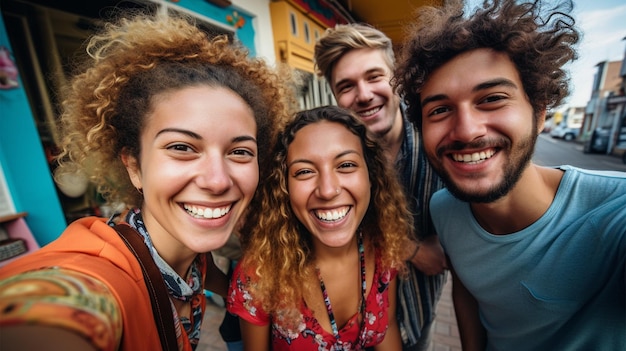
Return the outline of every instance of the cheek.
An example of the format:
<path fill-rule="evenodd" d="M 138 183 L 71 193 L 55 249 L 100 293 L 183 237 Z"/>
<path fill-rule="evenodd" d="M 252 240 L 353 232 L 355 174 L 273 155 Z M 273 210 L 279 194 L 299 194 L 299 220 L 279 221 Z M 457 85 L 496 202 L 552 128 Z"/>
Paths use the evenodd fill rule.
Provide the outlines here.
<path fill-rule="evenodd" d="M 437 131 L 433 128 L 428 127 L 423 124 L 422 127 L 422 138 L 425 149 L 428 151 L 435 148 L 437 142 L 435 141 L 436 137 L 435 132 Z"/>
<path fill-rule="evenodd" d="M 259 181 L 259 169 L 257 164 L 244 165 L 246 166 L 238 165 L 230 170 L 230 176 L 233 183 L 243 195 L 244 201 L 249 202 L 252 198 L 257 190 L 258 185 Z"/>
<path fill-rule="evenodd" d="M 237 172 L 238 177 L 243 177 L 242 184 L 243 182 L 243 190 L 246 196 L 247 197 L 252 198 L 257 189 L 259 181 L 259 172 L 258 165 L 253 165 L 249 170 L 241 172 Z"/>
<path fill-rule="evenodd" d="M 352 94 L 342 94 L 337 100 L 337 105 L 340 107 L 345 108 L 349 108 L 354 100 L 354 99 L 352 96 Z"/>
<path fill-rule="evenodd" d="M 293 212 L 295 213 L 299 220 L 302 220 L 300 213 L 303 209 L 306 209 L 306 202 L 308 197 L 303 185 L 301 184 L 292 184 L 288 180 L 287 184 L 287 188 L 289 195 L 289 203 L 291 207 Z"/>

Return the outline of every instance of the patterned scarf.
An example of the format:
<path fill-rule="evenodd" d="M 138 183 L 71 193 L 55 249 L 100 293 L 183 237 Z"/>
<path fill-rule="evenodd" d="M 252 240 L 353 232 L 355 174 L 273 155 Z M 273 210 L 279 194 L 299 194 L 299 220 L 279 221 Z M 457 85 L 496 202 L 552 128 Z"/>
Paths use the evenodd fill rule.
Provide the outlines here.
<path fill-rule="evenodd" d="M 206 255 L 198 255 L 191 265 L 188 276 L 186 280 L 179 276 L 160 256 L 154 246 L 148 233 L 142 218 L 140 209 L 136 208 L 130 210 L 127 215 L 125 221 L 142 235 L 145 243 L 149 249 L 153 258 L 163 277 L 171 297 L 184 302 L 189 302 L 191 306 L 191 319 L 185 316 L 178 316 L 177 312 L 173 304 L 171 304 L 180 350 L 181 342 L 181 323 L 188 336 L 189 341 L 193 350 L 195 350 L 198 344 L 203 314 L 201 306 L 202 298 L 204 298 L 204 291 L 202 283 L 206 265 Z"/>

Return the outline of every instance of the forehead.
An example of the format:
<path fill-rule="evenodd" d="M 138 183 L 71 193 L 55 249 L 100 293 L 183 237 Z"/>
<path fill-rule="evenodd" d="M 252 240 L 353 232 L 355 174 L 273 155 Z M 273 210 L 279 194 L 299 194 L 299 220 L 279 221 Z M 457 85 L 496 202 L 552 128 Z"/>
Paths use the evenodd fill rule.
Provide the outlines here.
<path fill-rule="evenodd" d="M 290 159 L 299 158 L 304 154 L 309 154 L 318 156 L 339 154 L 347 149 L 356 150 L 362 154 L 362 148 L 360 138 L 354 134 L 344 125 L 336 122 L 322 121 L 305 126 L 296 132 L 294 139 L 288 147 L 287 158 Z"/>
<path fill-rule="evenodd" d="M 145 129 L 154 132 L 164 128 L 169 128 L 173 127 L 196 131 L 198 134 L 208 132 L 215 135 L 218 130 L 222 133 L 226 130 L 233 131 L 243 131 L 256 130 L 256 120 L 253 111 L 243 98 L 231 90 L 226 88 L 203 85 L 197 85 L 174 90 L 162 94 L 154 99 L 151 113 L 147 116 Z"/>
<path fill-rule="evenodd" d="M 392 68 L 390 67 L 384 51 L 382 49 L 364 48 L 362 49 L 353 49 L 344 54 L 336 63 L 331 74 L 331 78 L 333 83 L 341 80 L 359 77 L 370 71 L 377 70 L 388 72 L 390 72 Z"/>
<path fill-rule="evenodd" d="M 482 48 L 469 51 L 456 56 L 433 71 L 426 80 L 422 90 L 422 98 L 430 94 L 448 94 L 461 91 L 466 92 L 474 92 L 481 83 L 499 79 L 505 79 L 511 81 L 520 89 L 522 89 L 522 84 L 519 72 L 516 67 L 507 54 L 495 51 L 491 49 Z"/>

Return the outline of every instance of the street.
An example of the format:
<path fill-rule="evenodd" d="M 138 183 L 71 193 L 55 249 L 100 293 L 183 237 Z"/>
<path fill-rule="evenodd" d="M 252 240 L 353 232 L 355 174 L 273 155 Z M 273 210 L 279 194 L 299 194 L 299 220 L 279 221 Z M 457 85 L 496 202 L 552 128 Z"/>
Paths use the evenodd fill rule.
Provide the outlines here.
<path fill-rule="evenodd" d="M 553 139 L 549 134 L 543 133 L 539 137 L 536 146 L 533 160 L 537 165 L 547 166 L 570 165 L 581 168 L 597 170 L 607 170 L 622 171 L 626 172 L 626 166 L 619 157 L 602 154 L 587 154 L 583 153 L 583 144 L 572 141 L 566 141 L 559 139 Z"/>

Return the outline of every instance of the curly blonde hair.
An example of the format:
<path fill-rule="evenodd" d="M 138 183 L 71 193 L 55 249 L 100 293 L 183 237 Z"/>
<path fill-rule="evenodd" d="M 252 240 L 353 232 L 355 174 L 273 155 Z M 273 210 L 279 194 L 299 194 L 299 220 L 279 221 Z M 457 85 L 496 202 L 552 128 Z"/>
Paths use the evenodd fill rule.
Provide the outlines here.
<path fill-rule="evenodd" d="M 63 138 L 57 175 L 83 170 L 107 201 L 122 202 L 129 208 L 141 205 L 142 195 L 133 187 L 120 156 L 123 151 L 140 160 L 140 136 L 157 95 L 191 86 L 205 85 L 230 89 L 243 98 L 253 111 L 257 126 L 257 138 L 260 170 L 268 157 L 277 135 L 276 130 L 286 122 L 294 108 L 293 88 L 288 79 L 290 72 L 272 69 L 261 60 L 248 57 L 248 51 L 242 46 L 229 40 L 227 36 L 210 37 L 196 26 L 192 19 L 178 15 L 152 15 L 139 13 L 108 24 L 102 31 L 91 38 L 86 50 L 92 59 L 84 63 L 88 66 L 74 77 L 63 104 L 61 119 Z"/>
<path fill-rule="evenodd" d="M 312 251 L 313 247 L 310 235 L 295 215 L 291 207 L 287 187 L 287 171 L 286 160 L 288 148 L 299 130 L 305 126 L 323 121 L 338 123 L 360 138 L 371 184 L 371 201 L 361 224 L 365 246 L 379 252 L 383 269 L 396 269 L 404 274 L 406 267 L 403 259 L 413 223 L 401 186 L 392 168 L 388 167 L 382 148 L 369 134 L 364 124 L 348 110 L 334 106 L 327 106 L 297 113 L 281 134 L 273 155 L 273 170 L 262 182 L 257 193 L 257 205 L 253 220 L 249 221 L 242 232 L 242 245 L 244 253 L 241 263 L 244 272 L 254 272 L 256 277 L 249 284 L 248 288 L 255 300 L 259 301 L 265 311 L 273 315 L 280 314 L 284 319 L 280 322 L 291 323 L 297 322 L 284 317 L 297 318 L 300 306 L 306 291 L 319 287 L 316 280 L 306 277 L 315 277 Z"/>

